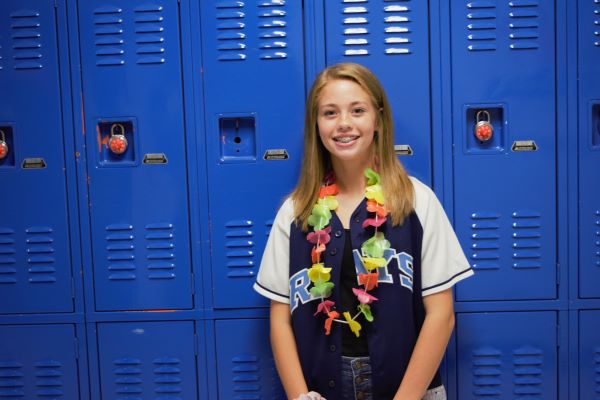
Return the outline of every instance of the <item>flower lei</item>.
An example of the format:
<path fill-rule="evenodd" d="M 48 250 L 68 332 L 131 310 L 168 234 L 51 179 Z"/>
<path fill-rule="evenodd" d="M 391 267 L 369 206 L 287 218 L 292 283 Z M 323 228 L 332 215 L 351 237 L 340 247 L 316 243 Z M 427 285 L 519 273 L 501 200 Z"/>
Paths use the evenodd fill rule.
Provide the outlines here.
<path fill-rule="evenodd" d="M 335 211 L 338 207 L 336 196 L 338 192 L 338 188 L 331 173 L 326 176 L 323 185 L 320 189 L 318 201 L 314 206 L 308 220 L 308 224 L 313 227 L 313 232 L 308 233 L 307 240 L 314 245 L 311 253 L 312 267 L 308 269 L 308 276 L 312 284 L 310 291 L 313 298 L 320 298 L 315 315 L 323 313 L 327 316 L 324 326 L 326 335 L 330 334 L 331 327 L 333 322 L 347 324 L 353 333 L 359 338 L 361 326 L 357 320 L 362 314 L 367 322 L 372 322 L 374 318 L 371 311 L 370 304 L 378 299 L 367 292 L 378 286 L 378 268 L 386 266 L 386 261 L 383 257 L 384 251 L 390 247 L 390 243 L 378 229 L 386 221 L 387 211 L 384 206 L 384 197 L 379 174 L 368 167 L 365 171 L 367 182 L 365 193 L 367 200 L 367 211 L 374 213 L 373 217 L 368 218 L 362 223 L 363 228 L 375 227 L 374 235 L 363 243 L 361 247 L 362 254 L 361 259 L 368 273 L 362 273 L 358 275 L 359 288 L 351 289 L 359 301 L 358 310 L 353 316 L 348 310 L 342 313 L 344 319 L 340 319 L 340 313 L 335 310 L 335 302 L 326 299 L 331 296 L 334 285 L 330 280 L 331 268 L 327 268 L 321 260 L 321 256 L 330 240 L 331 227 L 329 225 L 331 217 L 331 211 Z"/>

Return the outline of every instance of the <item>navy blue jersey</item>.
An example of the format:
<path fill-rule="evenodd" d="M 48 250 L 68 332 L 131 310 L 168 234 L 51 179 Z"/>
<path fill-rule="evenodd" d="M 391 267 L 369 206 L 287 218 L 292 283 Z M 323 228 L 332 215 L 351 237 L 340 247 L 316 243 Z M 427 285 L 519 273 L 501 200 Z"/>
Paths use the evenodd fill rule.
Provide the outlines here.
<path fill-rule="evenodd" d="M 373 399 L 390 399 L 395 395 L 404 375 L 425 316 L 423 297 L 449 288 L 457 282 L 473 274 L 441 205 L 431 190 L 419 181 L 411 178 L 415 189 L 415 209 L 400 226 L 393 226 L 388 222 L 379 228 L 392 245 L 383 253 L 388 265 L 378 268 L 379 286 L 368 292 L 379 299 L 371 304 L 374 321 L 370 323 L 362 318 L 358 319 L 367 338 L 372 368 Z M 349 329 L 346 324 L 333 323 L 330 335 L 324 335 L 325 314 L 314 315 L 320 299 L 309 294 L 310 282 L 307 271 L 312 266 L 311 257 L 312 244 L 306 240 L 306 233 L 294 222 L 292 202 L 288 199 L 279 210 L 266 247 L 255 288 L 261 294 L 273 300 L 290 304 L 291 319 L 302 369 L 309 390 L 317 391 L 329 400 L 339 399 L 341 349 L 341 329 Z M 332 268 L 331 279 L 335 286 L 330 299 L 340 305 L 339 286 L 345 234 L 341 222 L 334 212 L 331 221 L 331 239 L 323 256 L 324 266 Z M 373 236 L 374 228 L 362 228 L 363 221 L 369 216 L 364 199 L 351 216 L 350 232 L 357 275 L 367 271 L 363 265 L 360 250 L 361 244 Z M 429 387 L 442 385 L 438 372 Z M 340 314 L 345 311 L 355 314 L 355 310 L 337 310 Z"/>

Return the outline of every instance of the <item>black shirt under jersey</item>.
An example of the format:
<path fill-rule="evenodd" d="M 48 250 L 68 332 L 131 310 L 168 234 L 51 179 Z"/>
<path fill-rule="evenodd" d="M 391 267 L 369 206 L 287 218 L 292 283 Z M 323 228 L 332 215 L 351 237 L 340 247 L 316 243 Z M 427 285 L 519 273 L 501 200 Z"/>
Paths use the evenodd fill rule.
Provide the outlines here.
<path fill-rule="evenodd" d="M 358 311 L 359 301 L 352 291 L 353 288 L 358 288 L 356 271 L 352 251 L 351 235 L 349 229 L 345 229 L 345 241 L 340 280 L 341 286 L 340 297 L 341 295 L 341 310 L 350 312 L 353 317 Z M 351 357 L 368 356 L 368 348 L 366 330 L 362 329 L 358 338 L 349 328 L 347 324 L 342 324 L 342 355 Z M 363 316 L 359 316 L 357 320 L 362 325 L 366 322 Z"/>

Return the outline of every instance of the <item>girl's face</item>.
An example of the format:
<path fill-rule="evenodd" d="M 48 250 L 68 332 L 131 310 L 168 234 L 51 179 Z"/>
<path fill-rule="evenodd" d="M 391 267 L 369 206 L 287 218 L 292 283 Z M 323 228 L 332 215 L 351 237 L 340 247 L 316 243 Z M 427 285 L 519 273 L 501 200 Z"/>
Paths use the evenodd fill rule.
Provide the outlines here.
<path fill-rule="evenodd" d="M 377 118 L 376 111 L 368 94 L 356 83 L 349 80 L 337 79 L 329 82 L 323 87 L 318 104 L 317 124 L 320 138 L 324 146 L 329 152 L 334 162 L 370 163 L 373 153 L 374 132 L 377 128 L 376 124 Z"/>

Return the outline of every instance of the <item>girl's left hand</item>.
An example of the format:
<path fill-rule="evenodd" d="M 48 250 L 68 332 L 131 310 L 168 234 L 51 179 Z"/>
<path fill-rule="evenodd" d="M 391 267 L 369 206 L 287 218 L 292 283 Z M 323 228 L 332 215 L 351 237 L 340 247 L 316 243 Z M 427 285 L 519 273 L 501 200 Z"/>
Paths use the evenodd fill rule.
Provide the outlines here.
<path fill-rule="evenodd" d="M 310 393 L 300 395 L 296 400 L 327 400 L 318 393 L 313 391 L 309 392 Z"/>

